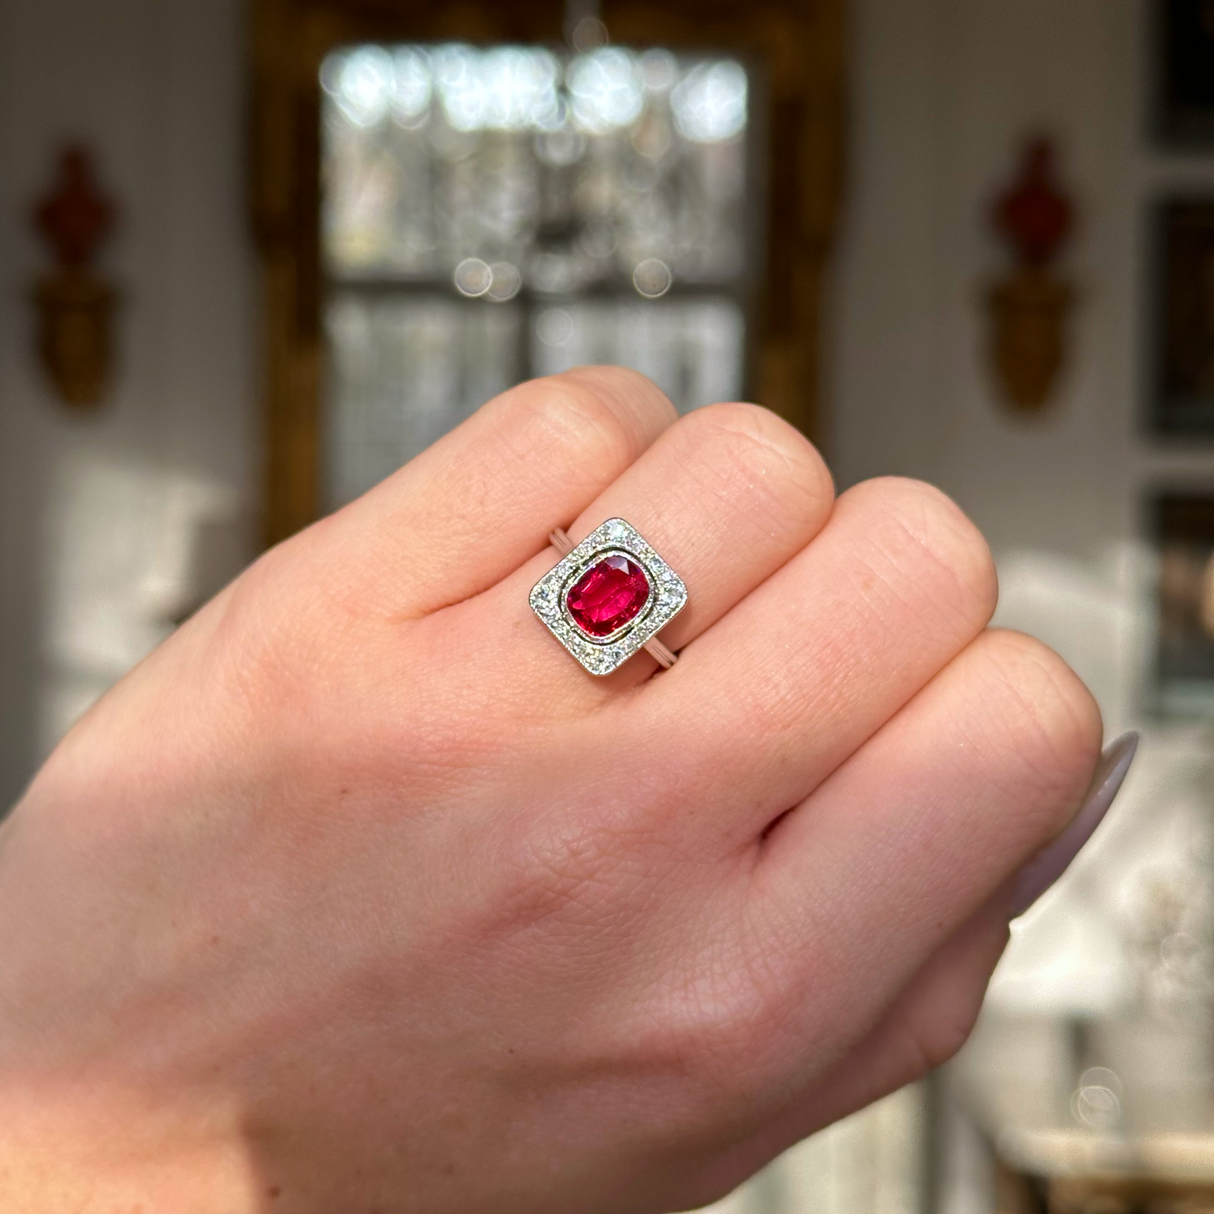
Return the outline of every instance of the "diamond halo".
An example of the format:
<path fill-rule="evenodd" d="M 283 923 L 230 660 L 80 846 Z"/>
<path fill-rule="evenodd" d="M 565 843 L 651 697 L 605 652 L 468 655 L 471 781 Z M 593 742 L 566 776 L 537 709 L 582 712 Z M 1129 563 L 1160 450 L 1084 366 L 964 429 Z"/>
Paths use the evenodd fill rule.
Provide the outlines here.
<path fill-rule="evenodd" d="M 623 519 L 613 517 L 599 526 L 538 581 L 528 597 L 533 611 L 574 658 L 593 676 L 609 675 L 642 648 L 683 609 L 688 597 L 685 584 L 637 531 Z M 615 555 L 624 555 L 642 569 L 649 584 L 650 595 L 636 616 L 605 638 L 592 637 L 575 623 L 565 602 L 570 589 L 601 560 Z"/>

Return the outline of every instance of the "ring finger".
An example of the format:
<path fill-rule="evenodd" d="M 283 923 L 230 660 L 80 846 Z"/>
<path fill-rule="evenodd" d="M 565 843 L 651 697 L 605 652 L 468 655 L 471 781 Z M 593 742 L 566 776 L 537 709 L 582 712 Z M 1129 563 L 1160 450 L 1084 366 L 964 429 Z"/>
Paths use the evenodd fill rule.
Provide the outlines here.
<path fill-rule="evenodd" d="M 823 526 L 834 504 L 831 477 L 818 453 L 798 431 L 767 411 L 745 403 L 708 406 L 681 419 L 584 510 L 568 529 L 575 544 L 611 516 L 630 521 L 688 585 L 688 605 L 661 635 L 664 643 L 676 649 L 700 634 L 804 547 Z M 554 639 L 527 606 L 529 589 L 558 559 L 548 549 L 487 593 L 456 608 L 458 620 L 434 618 L 434 631 L 445 634 L 453 625 L 463 639 L 461 647 L 487 681 L 500 666 L 500 678 L 538 690 L 551 702 L 591 704 L 648 678 L 656 664 L 642 653 L 604 680 L 587 675 Z"/>

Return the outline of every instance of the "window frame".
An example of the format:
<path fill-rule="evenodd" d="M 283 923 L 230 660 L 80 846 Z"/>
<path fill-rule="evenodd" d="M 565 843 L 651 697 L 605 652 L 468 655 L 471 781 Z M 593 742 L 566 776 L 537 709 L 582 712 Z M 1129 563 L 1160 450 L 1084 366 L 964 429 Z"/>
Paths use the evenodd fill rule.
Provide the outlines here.
<path fill-rule="evenodd" d="M 560 43 L 564 6 L 553 0 L 470 0 L 460 5 L 424 0 L 253 0 L 251 12 L 251 206 L 261 277 L 265 476 L 263 534 L 269 546 L 315 520 L 320 504 L 325 281 L 321 261 L 321 116 L 320 65 L 330 50 L 354 42 Z M 842 0 L 604 0 L 601 14 L 616 43 L 639 46 L 660 45 L 676 51 L 731 53 L 756 65 L 769 95 L 755 97 L 754 120 L 763 123 L 769 171 L 759 189 L 765 210 L 766 260 L 755 300 L 745 310 L 751 322 L 748 374 L 750 393 L 822 444 L 826 431 L 821 385 L 820 329 L 827 262 L 836 223 L 842 173 L 844 38 Z"/>

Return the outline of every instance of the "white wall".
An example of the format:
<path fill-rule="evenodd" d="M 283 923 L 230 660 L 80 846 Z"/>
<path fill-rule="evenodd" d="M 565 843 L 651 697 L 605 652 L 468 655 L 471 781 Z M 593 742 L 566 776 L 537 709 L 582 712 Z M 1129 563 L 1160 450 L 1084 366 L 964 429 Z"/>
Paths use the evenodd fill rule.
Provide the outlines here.
<path fill-rule="evenodd" d="M 1214 450 L 1174 451 L 1143 438 L 1139 426 L 1146 373 L 1145 226 L 1149 203 L 1178 183 L 1204 182 L 1214 190 L 1214 157 L 1170 157 L 1155 151 L 1147 134 L 1149 35 L 1145 0 L 857 0 L 854 9 L 853 135 L 850 192 L 838 268 L 832 448 L 841 483 L 888 471 L 921 476 L 940 484 L 977 520 L 1000 557 L 1032 549 L 1110 573 L 1140 538 L 1140 504 L 1146 487 L 1184 473 L 1214 477 Z M 1038 129 L 1054 135 L 1061 150 L 1061 177 L 1079 204 L 1079 229 L 1063 264 L 1081 293 L 1072 320 L 1072 357 L 1049 413 L 1037 419 L 1014 417 L 998 400 L 984 361 L 983 290 L 1007 262 L 986 221 L 990 198 L 1008 181 L 1022 137 Z"/>
<path fill-rule="evenodd" d="M 862 0 L 857 6 L 852 187 L 842 263 L 834 444 L 839 471 L 845 482 L 888 470 L 909 471 L 942 482 L 982 524 L 996 548 L 1030 542 L 1085 558 L 1129 526 L 1121 477 L 1129 473 L 1137 332 L 1130 293 L 1137 269 L 1136 169 L 1141 141 L 1141 21 L 1136 0 Z M 1064 181 L 1080 203 L 1080 227 L 1066 263 L 1081 289 L 1072 362 L 1050 413 L 1036 422 L 1012 418 L 994 397 L 982 358 L 982 290 L 1004 263 L 985 219 L 990 197 L 1008 180 L 1021 139 L 1039 128 L 1059 140 Z"/>
<path fill-rule="evenodd" d="M 253 394 L 252 275 L 243 192 L 243 5 L 229 0 L 0 0 L 0 807 L 12 800 L 63 722 L 169 628 L 169 619 L 217 569 L 197 566 L 233 566 L 249 545 L 248 517 L 259 466 Z M 46 263 L 28 222 L 30 203 L 47 188 L 57 147 L 66 137 L 82 137 L 95 149 L 105 184 L 123 209 L 122 227 L 105 261 L 124 296 L 118 326 L 120 370 L 112 397 L 95 416 L 73 416 L 50 395 L 34 360 L 29 283 Z M 216 557 L 200 557 L 196 538 L 202 534 Z"/>

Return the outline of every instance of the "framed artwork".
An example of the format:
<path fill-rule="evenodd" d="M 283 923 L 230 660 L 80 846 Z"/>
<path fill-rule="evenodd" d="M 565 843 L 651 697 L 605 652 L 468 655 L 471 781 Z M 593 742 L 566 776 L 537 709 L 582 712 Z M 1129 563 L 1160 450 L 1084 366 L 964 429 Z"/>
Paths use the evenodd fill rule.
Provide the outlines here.
<path fill-rule="evenodd" d="M 843 122 L 843 0 L 603 0 L 588 41 L 578 39 L 577 6 L 554 0 L 253 0 L 252 13 L 252 203 L 262 275 L 266 452 L 265 539 L 275 543 L 362 490 L 509 383 L 584 361 L 627 362 L 650 375 L 684 408 L 733 395 L 762 401 L 817 439 L 822 438 L 818 353 L 822 290 L 840 193 Z"/>
<path fill-rule="evenodd" d="M 1156 660 L 1156 705 L 1160 714 L 1171 717 L 1214 717 L 1214 489 L 1189 491 L 1167 491 L 1156 496 L 1150 509 L 1159 561 L 1158 594 L 1158 644 Z"/>
<path fill-rule="evenodd" d="M 1158 43 L 1160 50 L 1158 73 L 1157 128 L 1161 141 L 1177 146 L 1214 147 L 1214 0 L 1163 0 L 1159 5 Z"/>
<path fill-rule="evenodd" d="M 1151 404 L 1150 428 L 1162 436 L 1214 437 L 1214 198 L 1173 200 L 1163 205 L 1158 213 L 1155 241 L 1156 282 L 1154 314 L 1157 318 L 1154 383 Z"/>

